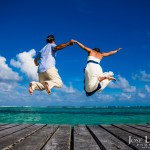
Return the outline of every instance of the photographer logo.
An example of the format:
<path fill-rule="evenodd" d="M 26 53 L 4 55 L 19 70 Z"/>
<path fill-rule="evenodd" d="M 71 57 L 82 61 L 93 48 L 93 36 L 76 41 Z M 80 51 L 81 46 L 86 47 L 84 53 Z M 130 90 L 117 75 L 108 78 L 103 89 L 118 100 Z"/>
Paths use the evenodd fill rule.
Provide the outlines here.
<path fill-rule="evenodd" d="M 128 143 L 132 145 L 136 145 L 137 147 L 141 147 L 143 149 L 149 149 L 150 147 L 150 139 L 149 141 L 147 136 L 146 136 L 143 138 L 137 138 L 130 136 L 129 137 L 129 142 Z"/>

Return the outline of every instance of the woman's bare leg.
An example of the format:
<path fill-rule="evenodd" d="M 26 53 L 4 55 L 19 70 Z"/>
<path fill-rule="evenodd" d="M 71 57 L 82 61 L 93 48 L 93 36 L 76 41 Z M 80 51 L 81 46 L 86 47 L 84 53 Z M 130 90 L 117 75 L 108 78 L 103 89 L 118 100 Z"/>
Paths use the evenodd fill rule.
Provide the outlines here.
<path fill-rule="evenodd" d="M 108 76 L 107 79 L 110 80 L 115 80 L 116 82 L 116 78 L 112 77 L 113 76 Z"/>
<path fill-rule="evenodd" d="M 100 82 L 106 79 L 111 80 L 115 80 L 116 82 L 116 78 L 115 78 L 111 76 L 100 76 L 99 79 Z"/>

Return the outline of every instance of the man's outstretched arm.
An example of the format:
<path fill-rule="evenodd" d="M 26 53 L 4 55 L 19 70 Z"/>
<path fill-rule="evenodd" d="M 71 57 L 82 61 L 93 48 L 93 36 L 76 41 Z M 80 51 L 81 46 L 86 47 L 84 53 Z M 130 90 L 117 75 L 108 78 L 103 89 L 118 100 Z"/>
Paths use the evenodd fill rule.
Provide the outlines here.
<path fill-rule="evenodd" d="M 61 44 L 57 45 L 54 49 L 56 51 L 60 50 L 66 47 L 74 44 L 74 40 L 70 40 L 70 41 L 63 44 Z"/>

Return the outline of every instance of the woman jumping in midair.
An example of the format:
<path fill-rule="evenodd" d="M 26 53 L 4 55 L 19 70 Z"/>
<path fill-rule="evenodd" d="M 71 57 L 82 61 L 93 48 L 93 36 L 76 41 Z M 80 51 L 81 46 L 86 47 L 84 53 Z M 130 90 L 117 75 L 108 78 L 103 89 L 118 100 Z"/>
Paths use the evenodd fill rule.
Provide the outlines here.
<path fill-rule="evenodd" d="M 77 41 L 75 41 L 81 48 L 88 52 L 88 56 L 87 63 L 85 70 L 85 83 L 84 88 L 87 96 L 91 96 L 92 95 L 96 92 L 100 92 L 101 91 L 109 84 L 111 80 L 117 80 L 112 76 L 114 75 L 113 72 L 103 72 L 102 68 L 101 68 L 100 64 L 99 64 L 103 57 L 106 57 L 114 54 L 121 50 L 123 48 L 119 48 L 115 50 L 109 52 L 101 53 L 100 49 L 98 48 L 96 48 L 92 49 L 85 46 L 79 42 Z"/>

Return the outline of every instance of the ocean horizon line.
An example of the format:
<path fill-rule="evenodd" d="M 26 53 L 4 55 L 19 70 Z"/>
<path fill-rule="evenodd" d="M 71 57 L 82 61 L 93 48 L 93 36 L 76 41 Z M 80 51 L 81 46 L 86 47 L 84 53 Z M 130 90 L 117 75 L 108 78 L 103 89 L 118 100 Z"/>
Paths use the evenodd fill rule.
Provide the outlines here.
<path fill-rule="evenodd" d="M 40 108 L 147 108 L 145 107 L 149 108 L 150 106 L 141 106 L 143 105 L 139 106 L 141 105 L 133 106 L 7 106 L 3 105 L 5 106 L 0 106 L 0 108 L 7 107 L 11 108 L 12 107 L 13 108 L 18 107 L 16 108 L 21 107 L 28 108 L 26 107 Z"/>

